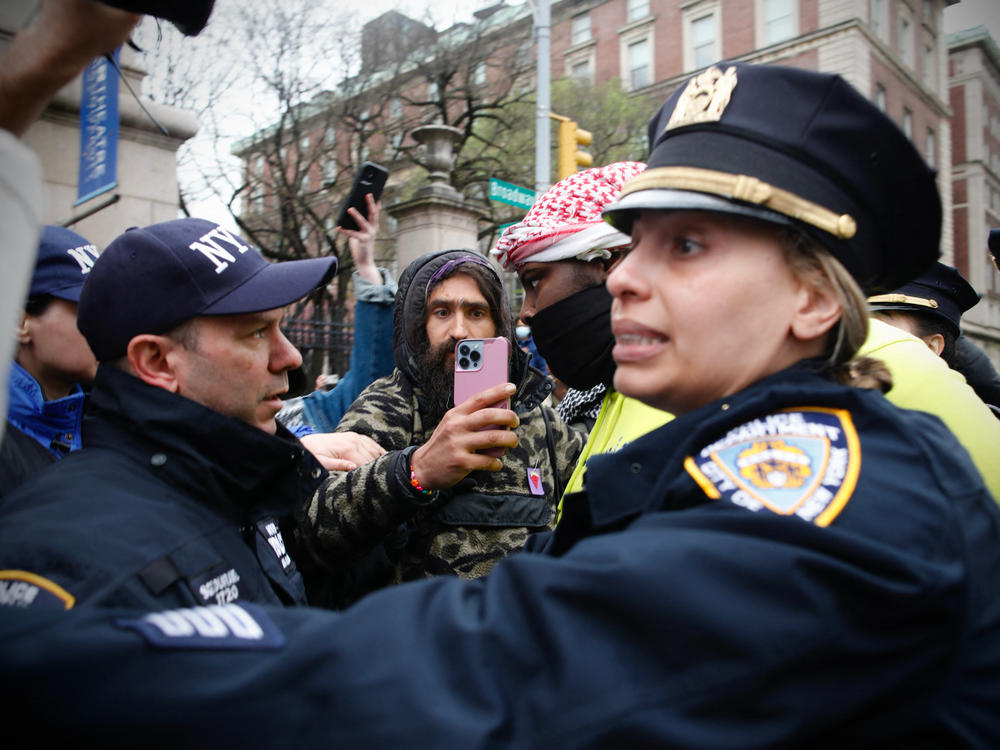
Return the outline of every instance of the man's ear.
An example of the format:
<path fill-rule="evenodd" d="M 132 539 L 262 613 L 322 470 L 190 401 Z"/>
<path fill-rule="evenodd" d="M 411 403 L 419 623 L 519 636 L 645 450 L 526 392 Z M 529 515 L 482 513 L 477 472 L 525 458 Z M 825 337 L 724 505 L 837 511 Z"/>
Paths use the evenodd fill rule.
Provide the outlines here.
<path fill-rule="evenodd" d="M 941 356 L 945 346 L 945 339 L 943 335 L 939 333 L 921 337 L 925 343 L 937 356 Z"/>
<path fill-rule="evenodd" d="M 842 303 L 830 284 L 816 284 L 803 280 L 800 289 L 797 307 L 791 325 L 791 332 L 798 339 L 805 341 L 814 340 L 823 336 L 833 328 L 843 313 Z"/>
<path fill-rule="evenodd" d="M 172 353 L 180 344 L 164 336 L 148 334 L 141 334 L 132 338 L 127 349 L 126 358 L 133 373 L 147 384 L 162 388 L 175 394 L 179 389 L 178 375 Z"/>
<path fill-rule="evenodd" d="M 25 345 L 31 343 L 32 339 L 31 328 L 29 324 L 27 313 L 23 309 L 20 314 L 20 317 L 16 332 L 17 341 L 19 345 Z"/>

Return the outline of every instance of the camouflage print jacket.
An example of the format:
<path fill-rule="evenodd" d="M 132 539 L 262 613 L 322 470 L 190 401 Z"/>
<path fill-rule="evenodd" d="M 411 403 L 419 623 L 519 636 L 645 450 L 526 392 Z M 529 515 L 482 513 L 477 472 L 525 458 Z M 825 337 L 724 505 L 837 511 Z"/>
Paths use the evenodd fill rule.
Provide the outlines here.
<path fill-rule="evenodd" d="M 360 395 L 338 426 L 338 431 L 348 430 L 368 435 L 388 451 L 385 455 L 350 472 L 333 472 L 297 517 L 302 543 L 323 566 L 339 572 L 345 570 L 382 544 L 393 562 L 389 583 L 442 574 L 473 578 L 486 574 L 497 560 L 524 546 L 529 533 L 553 528 L 559 493 L 570 477 L 583 444 L 583 436 L 562 422 L 553 409 L 541 403 L 552 389 L 551 381 L 532 368 L 518 391 L 512 407 L 519 417 L 518 446 L 504 456 L 500 472 L 475 471 L 454 487 L 426 496 L 415 491 L 409 483 L 409 455 L 429 438 L 435 426 L 423 424 L 414 387 L 400 370 L 373 383 Z M 533 495 L 529 487 L 529 470 L 539 469 L 544 495 Z M 552 437 L 553 451 L 549 451 L 546 430 Z"/>
<path fill-rule="evenodd" d="M 360 394 L 337 427 L 337 431 L 353 431 L 369 436 L 388 453 L 350 472 L 333 472 L 317 493 L 300 507 L 297 516 L 299 540 L 325 571 L 327 582 L 344 575 L 340 593 L 324 592 L 317 603 L 339 607 L 382 585 L 441 574 L 472 578 L 486 574 L 497 560 L 524 546 L 530 533 L 553 528 L 558 497 L 572 473 L 585 438 L 567 425 L 544 401 L 553 388 L 552 381 L 528 365 L 528 356 L 518 347 L 512 346 L 512 380 L 518 387 L 511 404 L 519 419 L 518 446 L 503 457 L 503 467 L 499 472 L 475 471 L 453 487 L 423 496 L 409 482 L 410 454 L 428 440 L 437 424 L 426 424 L 412 337 L 408 333 L 423 322 L 427 279 L 437 267 L 461 251 L 447 251 L 426 256 L 427 261 L 408 268 L 401 277 L 394 312 L 394 373 L 374 382 Z M 532 474 L 540 478 L 542 494 L 532 494 Z"/>

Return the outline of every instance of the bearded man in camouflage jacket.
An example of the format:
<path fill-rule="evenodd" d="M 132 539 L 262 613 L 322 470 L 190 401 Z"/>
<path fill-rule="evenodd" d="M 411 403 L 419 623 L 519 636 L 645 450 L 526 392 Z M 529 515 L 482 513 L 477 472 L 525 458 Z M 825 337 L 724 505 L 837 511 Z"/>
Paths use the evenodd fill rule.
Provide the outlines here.
<path fill-rule="evenodd" d="M 320 604 L 343 607 L 371 590 L 388 584 L 442 574 L 473 578 L 486 574 L 497 560 L 523 547 L 530 533 L 553 528 L 557 502 L 582 448 L 583 436 L 562 422 L 554 410 L 543 403 L 553 387 L 552 381 L 528 364 L 528 357 L 515 342 L 510 310 L 497 269 L 472 250 L 450 250 L 421 256 L 401 274 L 394 310 L 394 373 L 373 382 L 352 405 L 336 429 L 370 435 L 387 453 L 349 472 L 333 472 L 318 492 L 298 509 L 297 520 L 300 540 L 326 574 Z M 453 408 L 454 349 L 459 339 L 504 336 L 510 343 L 509 384 L 488 389 Z M 500 459 L 478 451 L 490 448 L 507 449 Z M 511 409 L 490 408 L 510 396 Z"/>

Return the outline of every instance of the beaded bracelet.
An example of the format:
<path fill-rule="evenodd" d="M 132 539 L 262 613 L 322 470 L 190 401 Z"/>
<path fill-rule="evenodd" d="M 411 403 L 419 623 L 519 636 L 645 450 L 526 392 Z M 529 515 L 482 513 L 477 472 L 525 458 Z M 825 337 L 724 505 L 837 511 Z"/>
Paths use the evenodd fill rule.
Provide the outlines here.
<path fill-rule="evenodd" d="M 410 483 L 416 490 L 422 494 L 427 495 L 432 495 L 434 491 L 425 489 L 418 483 L 411 461 L 410 468 Z"/>

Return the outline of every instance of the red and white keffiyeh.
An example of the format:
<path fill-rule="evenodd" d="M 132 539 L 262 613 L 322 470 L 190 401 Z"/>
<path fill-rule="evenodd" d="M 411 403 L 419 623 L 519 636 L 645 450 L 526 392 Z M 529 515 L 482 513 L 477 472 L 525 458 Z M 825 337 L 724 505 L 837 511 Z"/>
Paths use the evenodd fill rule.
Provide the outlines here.
<path fill-rule="evenodd" d="M 545 262 L 569 259 L 591 260 L 596 257 L 610 257 L 609 249 L 627 245 L 630 238 L 602 221 L 602 209 L 616 199 L 626 181 L 643 171 L 647 165 L 639 162 L 617 162 L 603 167 L 587 169 L 573 174 L 555 184 L 538 199 L 522 221 L 505 229 L 491 252 L 505 270 L 516 269 L 526 262 Z"/>

